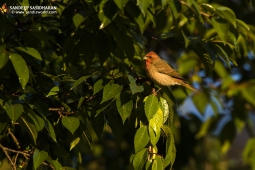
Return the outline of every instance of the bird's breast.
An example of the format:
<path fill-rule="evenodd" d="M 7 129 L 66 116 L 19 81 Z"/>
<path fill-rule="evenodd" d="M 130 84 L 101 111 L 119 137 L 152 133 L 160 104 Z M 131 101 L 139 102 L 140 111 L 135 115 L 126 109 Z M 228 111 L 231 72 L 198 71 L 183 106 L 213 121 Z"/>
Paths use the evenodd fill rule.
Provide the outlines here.
<path fill-rule="evenodd" d="M 149 67 L 147 70 L 147 73 L 150 78 L 156 83 L 163 86 L 179 85 L 181 84 L 174 78 L 169 75 L 160 73 L 161 72 L 158 72 L 156 68 L 152 66 L 153 67 Z"/>

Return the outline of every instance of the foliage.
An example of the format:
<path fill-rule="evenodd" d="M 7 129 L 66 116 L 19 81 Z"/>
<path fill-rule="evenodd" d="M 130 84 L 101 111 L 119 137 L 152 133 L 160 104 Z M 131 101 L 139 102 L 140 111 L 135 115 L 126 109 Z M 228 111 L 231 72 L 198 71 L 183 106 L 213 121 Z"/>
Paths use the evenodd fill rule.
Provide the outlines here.
<path fill-rule="evenodd" d="M 120 149 L 123 140 L 128 133 L 133 144 L 129 144 L 130 165 L 135 169 L 158 169 L 171 168 L 175 162 L 176 148 L 174 139 L 178 139 L 176 123 L 179 119 L 174 117 L 180 103 L 188 96 L 187 91 L 177 86 L 171 91 L 167 88 L 161 89 L 156 95 L 152 94 L 154 87 L 144 71 L 142 59 L 147 49 L 153 48 L 157 50 L 161 44 L 165 44 L 167 49 L 171 48 L 183 51 L 182 56 L 178 58 L 179 72 L 200 88 L 197 92 L 190 94 L 195 105 L 202 115 L 210 104 L 216 115 L 204 122 L 197 134 L 197 138 L 201 138 L 212 132 L 214 127 L 220 120 L 219 114 L 224 103 L 223 99 L 233 101 L 230 124 L 231 134 L 234 134 L 240 122 L 247 124 L 248 114 L 255 106 L 254 74 L 237 82 L 230 74 L 231 68 L 251 62 L 246 56 L 254 56 L 255 50 L 255 26 L 246 24 L 243 20 L 237 18 L 235 12 L 230 8 L 216 4 L 199 1 L 187 0 L 174 1 L 170 0 L 155 1 L 127 0 L 69 0 L 44 2 L 7 0 L 7 7 L 14 5 L 48 5 L 57 6 L 57 15 L 40 14 L 42 15 L 0 13 L 0 34 L 1 38 L 0 53 L 0 135 L 2 158 L 7 157 L 14 169 L 35 169 L 46 166 L 50 169 L 70 169 L 77 168 L 84 160 L 82 154 L 88 154 L 88 149 L 93 149 L 93 142 L 104 138 L 102 132 L 110 129 Z M 218 81 L 219 86 L 208 85 L 202 81 L 201 73 Z M 233 141 L 233 135 L 225 135 L 220 145 L 225 146 L 227 141 Z M 247 163 L 252 163 L 248 157 L 249 152 L 247 148 L 244 153 Z M 123 169 L 118 166 L 114 169 Z"/>

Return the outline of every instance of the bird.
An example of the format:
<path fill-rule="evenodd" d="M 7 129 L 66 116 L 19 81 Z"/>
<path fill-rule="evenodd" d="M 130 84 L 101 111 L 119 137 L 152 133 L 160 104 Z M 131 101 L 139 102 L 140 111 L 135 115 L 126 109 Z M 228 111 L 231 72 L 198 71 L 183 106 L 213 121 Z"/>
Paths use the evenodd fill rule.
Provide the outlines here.
<path fill-rule="evenodd" d="M 145 64 L 146 72 L 149 78 L 155 83 L 161 86 L 167 86 L 180 85 L 185 87 L 193 91 L 196 91 L 196 88 L 188 84 L 188 82 L 175 70 L 157 55 L 155 52 L 151 51 L 144 56 L 143 60 L 145 60 Z M 156 92 L 157 93 L 161 88 Z"/>

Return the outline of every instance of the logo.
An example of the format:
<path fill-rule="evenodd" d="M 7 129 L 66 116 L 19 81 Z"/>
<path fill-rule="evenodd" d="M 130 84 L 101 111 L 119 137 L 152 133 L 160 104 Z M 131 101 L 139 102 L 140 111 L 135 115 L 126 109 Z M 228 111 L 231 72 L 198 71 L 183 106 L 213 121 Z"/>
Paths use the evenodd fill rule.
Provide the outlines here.
<path fill-rule="evenodd" d="M 1 13 L 3 14 L 7 12 L 8 12 L 7 6 L 5 2 L 0 9 Z"/>

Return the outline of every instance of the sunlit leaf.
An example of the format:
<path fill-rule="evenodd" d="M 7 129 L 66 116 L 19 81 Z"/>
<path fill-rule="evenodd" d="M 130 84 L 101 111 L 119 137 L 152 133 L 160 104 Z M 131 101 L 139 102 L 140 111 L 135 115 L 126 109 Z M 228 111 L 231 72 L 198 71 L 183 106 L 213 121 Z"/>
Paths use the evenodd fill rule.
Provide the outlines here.
<path fill-rule="evenodd" d="M 58 86 L 54 86 L 46 96 L 47 97 L 54 95 L 57 95 L 59 92 L 59 87 Z"/>
<path fill-rule="evenodd" d="M 148 130 L 147 126 L 144 126 L 140 127 L 137 131 L 135 135 L 134 141 L 134 145 L 135 151 L 136 153 L 142 149 L 147 145 L 149 141 L 149 137 Z"/>
<path fill-rule="evenodd" d="M 15 47 L 15 49 L 26 53 L 35 58 L 41 61 L 42 61 L 42 58 L 40 54 L 36 49 L 29 47 Z"/>
<path fill-rule="evenodd" d="M 34 169 L 36 169 L 47 159 L 48 155 L 48 154 L 47 152 L 43 150 L 44 151 L 40 151 L 37 149 L 36 148 L 33 154 L 33 165 Z"/>
<path fill-rule="evenodd" d="M 70 143 L 70 151 L 79 143 L 80 139 L 78 136 L 77 138 Z"/>
<path fill-rule="evenodd" d="M 153 95 L 149 95 L 151 96 L 148 96 L 145 102 L 144 109 L 145 107 L 145 113 L 147 117 L 148 121 L 149 120 L 156 114 L 159 109 L 159 101 L 157 97 Z"/>
<path fill-rule="evenodd" d="M 221 17 L 225 19 L 229 22 L 233 24 L 235 28 L 236 26 L 236 17 L 234 12 L 229 8 L 221 6 L 221 7 L 216 8 L 215 13 L 219 15 Z"/>
<path fill-rule="evenodd" d="M 137 153 L 135 155 L 133 161 L 133 165 L 134 169 L 135 169 L 139 170 L 143 168 L 147 160 L 148 150 L 145 148 L 143 149 Z"/>

